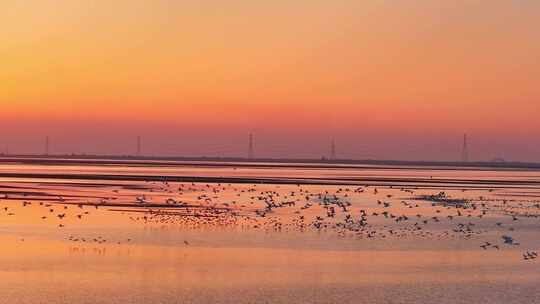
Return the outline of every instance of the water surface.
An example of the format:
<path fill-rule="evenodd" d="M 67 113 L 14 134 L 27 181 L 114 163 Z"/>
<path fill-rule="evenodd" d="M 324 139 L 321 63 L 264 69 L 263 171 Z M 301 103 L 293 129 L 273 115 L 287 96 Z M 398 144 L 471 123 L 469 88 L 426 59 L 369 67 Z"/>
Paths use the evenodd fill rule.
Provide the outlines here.
<path fill-rule="evenodd" d="M 230 163 L 128 164 L 52 164 L 11 162 L 0 164 L 0 241 L 3 246 L 0 255 L 0 303 L 436 303 L 540 303 L 540 264 L 533 254 L 540 249 L 540 172 L 530 170 L 458 169 L 400 167 L 350 166 L 345 167 L 266 164 L 236 166 Z"/>

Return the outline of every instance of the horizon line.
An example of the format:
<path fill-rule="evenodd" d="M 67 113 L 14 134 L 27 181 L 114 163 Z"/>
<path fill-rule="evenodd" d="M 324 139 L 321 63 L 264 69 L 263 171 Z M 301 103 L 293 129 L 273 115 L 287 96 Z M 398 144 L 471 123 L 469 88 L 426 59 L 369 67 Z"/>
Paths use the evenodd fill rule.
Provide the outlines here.
<path fill-rule="evenodd" d="M 285 163 L 307 163 L 333 165 L 360 165 L 364 164 L 369 165 L 404 165 L 433 166 L 460 167 L 482 167 L 505 168 L 528 169 L 540 169 L 540 162 L 522 161 L 512 161 L 496 160 L 486 161 L 476 160 L 464 162 L 462 161 L 440 160 L 410 160 L 388 159 L 361 159 L 341 158 L 331 159 L 327 157 L 315 158 L 309 158 L 255 157 L 251 158 L 244 156 L 176 156 L 113 154 L 77 154 L 73 153 L 61 154 L 10 154 L 0 153 L 0 162 L 11 159 L 42 160 L 64 160 L 68 161 L 85 160 L 105 161 L 110 160 L 117 161 L 121 160 L 132 161 L 143 161 L 147 160 L 156 161 L 199 161 L 222 162 L 259 163 L 263 162 L 276 163 L 280 162 Z"/>

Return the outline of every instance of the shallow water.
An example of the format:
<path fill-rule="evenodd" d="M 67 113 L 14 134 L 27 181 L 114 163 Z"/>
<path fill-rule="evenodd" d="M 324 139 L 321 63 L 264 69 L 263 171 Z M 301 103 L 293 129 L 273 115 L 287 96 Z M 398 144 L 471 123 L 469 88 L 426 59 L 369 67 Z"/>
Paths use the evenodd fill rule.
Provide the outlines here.
<path fill-rule="evenodd" d="M 5 163 L 0 165 L 0 292 L 0 303 L 435 303 L 540 303 L 540 261 L 534 258 L 524 259 L 523 254 L 540 250 L 540 172 L 517 170 L 442 170 L 438 168 L 389 168 L 359 166 L 355 168 L 268 166 L 237 167 L 233 164 L 196 164 L 160 165 L 98 164 L 84 165 Z M 446 194 L 438 202 L 431 197 L 442 191 Z M 505 243 L 501 236 L 512 236 L 513 244 Z M 202 182 L 189 181 L 201 177 L 209 178 Z M 467 204 L 455 207 L 459 199 Z M 168 181 L 155 178 L 169 176 Z M 255 184 L 251 179 L 264 179 Z M 269 178 L 278 183 L 265 183 Z"/>

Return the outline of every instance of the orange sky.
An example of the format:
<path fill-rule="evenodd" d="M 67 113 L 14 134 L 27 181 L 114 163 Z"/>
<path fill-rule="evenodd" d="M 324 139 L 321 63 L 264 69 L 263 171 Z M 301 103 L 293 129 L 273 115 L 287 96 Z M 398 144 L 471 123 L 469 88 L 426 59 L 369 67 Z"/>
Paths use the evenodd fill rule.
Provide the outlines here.
<path fill-rule="evenodd" d="M 109 130 L 116 129 L 116 136 L 131 137 L 141 132 L 149 139 L 148 154 L 205 154 L 211 145 L 228 147 L 214 149 L 211 154 L 244 154 L 246 134 L 253 130 L 269 148 L 259 152 L 264 156 L 317 156 L 326 153 L 326 144 L 334 136 L 342 143 L 343 156 L 356 158 L 451 159 L 456 157 L 461 134 L 468 131 L 479 142 L 476 158 L 481 159 L 504 156 L 510 159 L 540 161 L 540 121 L 538 117 L 540 100 L 540 2 L 531 0 L 515 1 L 399 1 L 315 0 L 279 1 L 235 0 L 228 1 L 116 0 L 41 0 L 37 1 L 1 1 L 0 13 L 0 125 L 8 134 L 0 134 L 0 151 L 4 145 L 16 152 L 40 152 L 39 138 L 47 134 L 57 139 L 57 152 L 128 153 L 133 149 L 126 139 L 123 149 Z M 189 137 L 191 150 L 178 143 L 165 150 L 160 142 L 176 136 Z M 316 142 L 318 151 L 301 148 Z M 402 147 L 401 140 L 416 148 L 410 151 Z M 360 147 L 352 142 L 360 137 L 364 140 Z M 87 141 L 74 141 L 84 135 Z M 229 147 L 236 140 L 239 147 Z"/>

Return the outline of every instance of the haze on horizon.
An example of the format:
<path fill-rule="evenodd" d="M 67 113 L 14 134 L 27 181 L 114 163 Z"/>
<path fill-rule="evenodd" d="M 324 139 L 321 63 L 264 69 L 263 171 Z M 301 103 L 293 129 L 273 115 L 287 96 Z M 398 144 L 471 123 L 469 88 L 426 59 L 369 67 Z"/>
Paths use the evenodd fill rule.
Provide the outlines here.
<path fill-rule="evenodd" d="M 313 0 L 279 1 L 234 0 L 228 1 L 112 0 L 42 0 L 38 1 L 1 1 L 0 10 L 0 153 L 8 147 L 11 153 L 43 153 L 44 136 L 51 136 L 51 153 L 134 154 L 136 135 L 143 136 L 143 153 L 148 155 L 209 156 L 246 156 L 248 133 L 255 134 L 255 154 L 260 157 L 318 157 L 328 155 L 332 138 L 336 141 L 338 157 L 360 159 L 459 160 L 463 133 L 470 134 L 470 160 L 488 160 L 499 157 L 517 161 L 540 161 L 540 121 L 537 117 L 540 103 L 540 38 L 540 2 L 531 0 L 515 1 L 399 1 Z"/>

